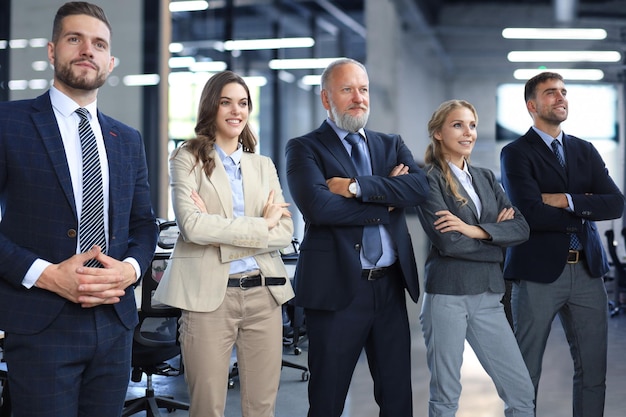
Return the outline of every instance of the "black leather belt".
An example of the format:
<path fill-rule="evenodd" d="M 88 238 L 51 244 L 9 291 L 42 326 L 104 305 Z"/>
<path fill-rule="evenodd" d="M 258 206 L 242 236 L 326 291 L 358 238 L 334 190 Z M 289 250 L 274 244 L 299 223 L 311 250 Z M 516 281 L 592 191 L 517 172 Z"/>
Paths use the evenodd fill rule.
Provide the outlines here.
<path fill-rule="evenodd" d="M 367 269 L 363 269 L 361 275 L 362 278 L 364 278 L 368 280 L 376 280 L 382 278 L 387 275 L 388 271 L 392 268 L 390 267 L 378 267 L 380 268 Z"/>
<path fill-rule="evenodd" d="M 582 261 L 584 259 L 582 250 L 569 250 L 567 259 L 567 263 L 570 264 L 575 264 Z"/>
<path fill-rule="evenodd" d="M 261 275 L 255 275 L 253 276 L 245 276 L 238 278 L 229 278 L 227 286 L 230 287 L 238 287 L 244 289 L 255 287 L 263 285 L 284 285 L 286 282 L 286 278 L 282 277 L 268 277 L 262 278 Z"/>

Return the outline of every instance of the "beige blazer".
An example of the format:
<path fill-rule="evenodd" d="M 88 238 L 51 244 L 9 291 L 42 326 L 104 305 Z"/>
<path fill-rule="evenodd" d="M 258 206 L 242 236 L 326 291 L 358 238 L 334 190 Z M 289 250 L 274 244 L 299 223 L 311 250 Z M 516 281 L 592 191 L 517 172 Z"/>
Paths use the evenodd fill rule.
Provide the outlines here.
<path fill-rule="evenodd" d="M 154 296 L 155 301 L 190 311 L 207 312 L 213 311 L 221 305 L 226 292 L 230 261 L 254 255 L 263 276 L 289 278 L 279 251 L 292 243 L 293 225 L 291 218 L 283 218 L 270 232 L 262 215 L 270 190 L 275 190 L 274 202 L 285 202 L 274 164 L 269 157 L 244 152 L 241 161 L 245 207 L 245 216 L 234 218 L 230 182 L 223 165 L 217 154 L 212 152 L 216 166 L 210 178 L 205 175 L 199 164 L 194 167 L 195 159 L 191 153 L 182 148 L 170 161 L 170 176 L 173 207 L 180 233 L 166 270 Z M 279 306 L 293 298 L 294 293 L 288 278 L 285 286 L 267 286 Z M 205 203 L 208 213 L 201 213 L 191 199 L 191 193 L 195 188 Z"/>

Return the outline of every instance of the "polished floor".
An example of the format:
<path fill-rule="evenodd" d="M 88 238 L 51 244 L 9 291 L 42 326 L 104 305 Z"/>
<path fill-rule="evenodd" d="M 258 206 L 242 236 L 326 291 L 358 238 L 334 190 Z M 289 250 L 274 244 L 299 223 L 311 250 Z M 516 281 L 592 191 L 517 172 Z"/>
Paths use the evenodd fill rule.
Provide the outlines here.
<path fill-rule="evenodd" d="M 541 417 L 571 417 L 571 387 L 572 363 L 560 323 L 557 318 L 553 326 L 544 361 L 544 370 L 538 402 L 537 415 Z M 492 417 L 503 416 L 503 406 L 491 381 L 468 346 L 466 352 L 462 373 L 463 390 L 457 417 Z M 605 417 L 623 417 L 626 413 L 626 310 L 610 319 L 609 326 L 609 369 L 607 377 L 607 389 Z M 428 387 L 428 370 L 426 365 L 424 344 L 418 318 L 419 305 L 409 304 L 412 319 L 413 351 L 412 367 L 413 377 L 414 417 L 427 417 Z M 302 381 L 302 372 L 294 369 L 283 368 L 276 412 L 276 417 L 305 417 L 307 410 L 307 383 Z M 365 358 L 363 356 L 356 368 L 343 417 L 378 417 L 378 410 L 372 395 L 372 386 Z M 153 377 L 157 394 L 169 394 L 183 400 L 188 400 L 184 378 Z M 239 387 L 236 383 L 234 388 L 228 391 L 228 402 L 225 417 L 241 416 L 239 404 Z M 286 346 L 284 359 L 306 365 L 306 340 L 302 342 L 303 353 L 295 356 L 292 348 Z M 143 383 L 132 384 L 128 394 L 129 398 L 142 394 Z M 177 411 L 166 416 L 188 416 L 186 411 Z"/>

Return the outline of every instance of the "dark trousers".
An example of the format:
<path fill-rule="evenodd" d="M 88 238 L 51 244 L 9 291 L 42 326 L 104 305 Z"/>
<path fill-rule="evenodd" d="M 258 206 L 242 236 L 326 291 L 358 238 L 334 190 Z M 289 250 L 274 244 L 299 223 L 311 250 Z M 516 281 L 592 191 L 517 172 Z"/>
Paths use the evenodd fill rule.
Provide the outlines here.
<path fill-rule="evenodd" d="M 405 296 L 399 272 L 393 267 L 386 276 L 374 281 L 362 279 L 354 299 L 348 307 L 340 311 L 305 310 L 309 340 L 309 357 L 310 378 L 308 387 L 310 407 L 308 417 L 339 417 L 342 413 L 353 372 L 361 352 L 364 347 L 374 384 L 374 397 L 380 408 L 380 417 L 412 417 L 412 400 L 410 350 L 410 335 Z"/>
<path fill-rule="evenodd" d="M 10 333 L 5 335 L 5 347 L 4 356 L 7 362 L 13 417 L 115 417 L 121 414 L 129 381 L 133 330 L 122 325 L 112 306 L 102 306 L 86 309 L 68 302 L 52 325 L 39 334 L 25 335 Z"/>

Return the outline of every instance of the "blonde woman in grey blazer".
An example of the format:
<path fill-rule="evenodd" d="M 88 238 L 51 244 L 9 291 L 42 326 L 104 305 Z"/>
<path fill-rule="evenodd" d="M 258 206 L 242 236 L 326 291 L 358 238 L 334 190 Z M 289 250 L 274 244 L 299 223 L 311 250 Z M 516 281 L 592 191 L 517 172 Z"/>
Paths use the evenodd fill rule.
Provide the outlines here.
<path fill-rule="evenodd" d="M 431 373 L 429 411 L 429 417 L 455 417 L 461 392 L 460 374 L 465 340 L 469 342 L 482 365 L 493 380 L 499 395 L 505 402 L 505 416 L 534 417 L 534 388 L 500 301 L 506 289 L 502 274 L 503 248 L 521 243 L 529 237 L 529 227 L 520 212 L 511 205 L 502 188 L 491 171 L 469 165 L 469 158 L 477 138 L 477 116 L 475 108 L 467 101 L 452 100 L 443 103 L 434 113 L 428 125 L 431 142 L 426 152 L 426 167 L 430 188 L 430 198 L 418 208 L 419 219 L 432 244 L 425 266 L 425 293 L 420 318 L 427 348 L 427 361 Z"/>
<path fill-rule="evenodd" d="M 279 251 L 291 242 L 293 231 L 291 216 L 284 201 L 274 164 L 269 158 L 254 153 L 256 141 L 247 123 L 252 106 L 248 89 L 242 78 L 228 70 L 210 77 L 201 96 L 196 129 L 197 138 L 189 141 L 173 152 L 170 162 L 170 176 L 173 206 L 180 233 L 168 266 L 155 295 L 156 300 L 181 309 L 180 338 L 186 377 L 190 394 L 190 417 L 223 417 L 232 348 L 236 346 L 241 385 L 241 407 L 243 417 L 273 417 L 280 376 L 282 349 L 282 304 L 294 296 Z"/>

